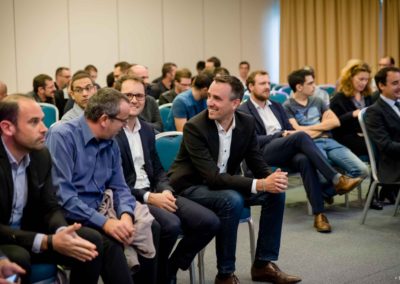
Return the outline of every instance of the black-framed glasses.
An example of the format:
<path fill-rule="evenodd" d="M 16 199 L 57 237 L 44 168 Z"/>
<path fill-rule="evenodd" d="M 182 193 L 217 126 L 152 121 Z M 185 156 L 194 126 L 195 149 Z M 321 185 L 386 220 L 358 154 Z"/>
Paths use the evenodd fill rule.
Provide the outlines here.
<path fill-rule="evenodd" d="M 73 91 L 74 92 L 78 93 L 79 94 L 83 94 L 85 90 L 87 92 L 88 92 L 92 91 L 95 86 L 93 85 L 87 85 L 87 86 L 83 88 L 79 87 L 74 88 Z"/>
<path fill-rule="evenodd" d="M 143 101 L 145 98 L 145 94 L 139 93 L 124 93 L 124 95 L 125 95 L 130 99 L 128 100 L 132 100 L 135 97 L 137 101 Z"/>
<path fill-rule="evenodd" d="M 111 116 L 108 118 L 119 121 L 125 125 L 128 123 L 128 117 L 127 119 L 123 119 L 116 116 L 113 117 Z"/>

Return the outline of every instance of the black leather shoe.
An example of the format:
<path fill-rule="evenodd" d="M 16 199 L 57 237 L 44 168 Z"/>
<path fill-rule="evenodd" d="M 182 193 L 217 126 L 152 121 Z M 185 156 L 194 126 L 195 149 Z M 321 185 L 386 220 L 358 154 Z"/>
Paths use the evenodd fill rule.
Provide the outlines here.
<path fill-rule="evenodd" d="M 370 209 L 378 210 L 382 210 L 383 208 L 383 206 L 381 202 L 375 199 L 373 199 L 370 205 Z"/>

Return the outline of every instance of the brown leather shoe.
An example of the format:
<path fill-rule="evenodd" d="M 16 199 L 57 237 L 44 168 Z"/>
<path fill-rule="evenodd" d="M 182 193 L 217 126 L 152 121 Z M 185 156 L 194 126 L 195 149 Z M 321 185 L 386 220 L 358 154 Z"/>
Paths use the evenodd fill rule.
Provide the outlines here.
<path fill-rule="evenodd" d="M 223 279 L 219 279 L 217 275 L 215 278 L 215 284 L 240 284 L 240 282 L 236 275 L 233 273 L 227 278 Z"/>
<path fill-rule="evenodd" d="M 253 281 L 268 282 L 277 283 L 275 284 L 292 283 L 297 283 L 301 281 L 301 278 L 300 278 L 296 276 L 289 275 L 281 271 L 277 265 L 271 262 L 267 262 L 269 263 L 262 268 L 255 268 L 253 264 L 251 271 L 251 276 Z"/>
<path fill-rule="evenodd" d="M 339 179 L 339 182 L 334 186 L 337 194 L 341 195 L 347 193 L 348 193 L 358 186 L 362 181 L 364 179 L 360 178 L 353 178 L 343 175 L 341 175 Z"/>
<path fill-rule="evenodd" d="M 327 218 L 324 214 L 320 213 L 315 215 L 314 224 L 314 226 L 318 232 L 325 233 L 331 232 L 331 227 Z"/>

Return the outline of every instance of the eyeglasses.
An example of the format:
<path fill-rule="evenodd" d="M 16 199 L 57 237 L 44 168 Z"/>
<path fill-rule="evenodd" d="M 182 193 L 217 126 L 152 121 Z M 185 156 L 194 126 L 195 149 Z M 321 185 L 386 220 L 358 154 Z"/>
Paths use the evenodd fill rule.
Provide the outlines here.
<path fill-rule="evenodd" d="M 77 87 L 73 89 L 73 92 L 75 92 L 79 94 L 83 94 L 85 90 L 87 92 L 88 92 L 92 91 L 95 86 L 93 85 L 87 85 L 87 86 L 83 88 Z"/>
<path fill-rule="evenodd" d="M 130 99 L 128 100 L 132 100 L 135 97 L 137 101 L 143 101 L 145 98 L 145 94 L 139 93 L 126 93 L 123 95 L 125 95 Z"/>
<path fill-rule="evenodd" d="M 122 119 L 115 116 L 116 117 L 110 117 L 108 118 L 113 119 L 119 121 L 125 125 L 128 123 L 128 118 L 126 119 Z"/>

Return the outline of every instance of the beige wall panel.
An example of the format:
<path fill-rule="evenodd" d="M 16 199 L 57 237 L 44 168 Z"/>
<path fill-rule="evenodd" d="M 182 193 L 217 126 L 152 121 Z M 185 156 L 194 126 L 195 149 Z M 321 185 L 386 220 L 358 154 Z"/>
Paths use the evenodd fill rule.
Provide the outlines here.
<path fill-rule="evenodd" d="M 221 60 L 222 66 L 228 69 L 232 75 L 238 75 L 238 64 L 241 60 L 241 33 L 240 4 L 240 0 L 204 0 L 204 7 L 205 49 L 205 59 L 215 55 Z"/>
<path fill-rule="evenodd" d="M 163 62 L 163 44 L 162 35 L 163 31 L 162 26 L 162 0 L 118 0 L 119 26 L 119 35 L 120 54 L 119 59 L 134 63 L 145 65 L 149 68 L 149 72 L 150 78 L 158 77 L 161 73 L 161 66 Z"/>
<path fill-rule="evenodd" d="M 0 49 L 0 60 L 1 64 L 0 71 L 0 81 L 3 81 L 7 85 L 9 94 L 17 91 L 17 83 L 15 55 L 14 16 L 13 7 L 13 0 L 2 0 L 0 3 L 0 36 L 1 40 Z"/>
<path fill-rule="evenodd" d="M 118 59 L 118 39 L 117 0 L 69 0 L 70 45 L 71 61 L 71 65 L 73 72 L 83 68 L 88 64 L 94 64 L 98 69 L 98 83 L 102 86 L 106 86 L 106 75 L 113 70 L 113 65 Z"/>
<path fill-rule="evenodd" d="M 68 32 L 67 9 L 67 0 L 37 0 L 33 1 L 27 0 L 14 0 L 15 10 L 16 55 L 17 57 L 17 81 L 18 91 L 25 92 L 32 90 L 32 83 L 33 77 L 41 73 L 45 73 L 53 77 L 55 70 L 58 66 L 68 66 L 70 62 L 68 50 Z"/>
<path fill-rule="evenodd" d="M 185 67 L 190 69 L 194 73 L 197 60 L 204 60 L 204 31 L 203 27 L 204 23 L 203 10 L 203 1 L 193 0 L 164 0 L 163 10 L 164 32 L 164 61 L 170 61 L 176 63 L 179 68 Z"/>
<path fill-rule="evenodd" d="M 250 1 L 244 0 L 240 0 L 241 18 L 241 32 L 242 60 L 247 60 L 251 65 L 251 70 L 262 69 L 267 70 L 270 74 L 272 82 L 277 82 L 279 77 L 279 13 L 279 0 L 254 0 Z"/>

